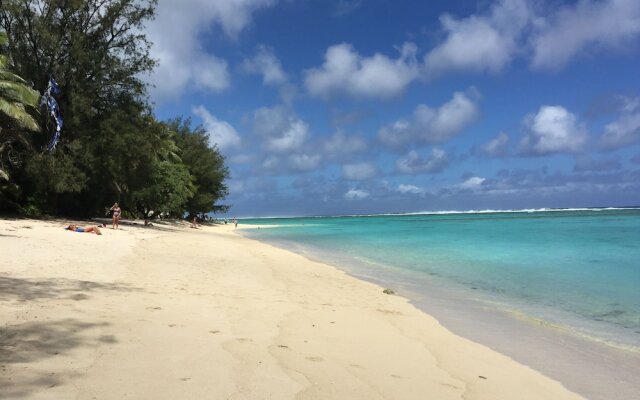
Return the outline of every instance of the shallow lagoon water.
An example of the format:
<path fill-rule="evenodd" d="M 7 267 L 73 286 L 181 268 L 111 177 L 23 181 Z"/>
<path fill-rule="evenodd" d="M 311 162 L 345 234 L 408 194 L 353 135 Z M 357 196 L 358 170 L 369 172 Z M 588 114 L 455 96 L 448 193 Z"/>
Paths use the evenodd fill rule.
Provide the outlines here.
<path fill-rule="evenodd" d="M 636 209 L 601 210 L 403 215 L 353 217 L 300 218 L 245 220 L 243 224 L 275 225 L 271 229 L 254 230 L 248 235 L 273 242 L 289 242 L 316 254 L 340 258 L 342 263 L 372 277 L 395 275 L 395 280 L 414 282 L 420 279 L 474 292 L 468 294 L 552 323 L 562 323 L 585 335 L 623 346 L 640 347 L 640 217 L 640 210 Z"/>
<path fill-rule="evenodd" d="M 591 399 L 622 399 L 640 392 L 636 377 L 640 368 L 640 209 L 592 209 L 524 212 L 473 212 L 403 215 L 258 219 L 241 221 L 242 225 L 260 225 L 261 229 L 244 230 L 248 236 L 290 249 L 334 265 L 354 275 L 396 290 L 458 333 L 503 352 L 552 376 Z"/>

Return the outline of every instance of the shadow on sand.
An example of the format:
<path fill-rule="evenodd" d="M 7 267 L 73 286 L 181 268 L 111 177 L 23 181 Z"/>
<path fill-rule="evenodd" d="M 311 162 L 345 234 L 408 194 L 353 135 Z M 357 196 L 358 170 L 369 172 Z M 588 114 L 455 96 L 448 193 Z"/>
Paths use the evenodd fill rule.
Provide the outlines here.
<path fill-rule="evenodd" d="M 54 387 L 63 383 L 62 377 L 43 369 L 29 369 L 25 372 L 10 374 L 7 370 L 10 364 L 24 364 L 54 357 L 62 357 L 71 350 L 80 347 L 95 347 L 102 343 L 117 343 L 116 337 L 109 335 L 92 335 L 85 331 L 107 326 L 107 323 L 91 323 L 83 322 L 73 319 L 62 319 L 64 320 L 38 322 L 32 321 L 0 328 L 0 393 L 0 399 L 11 398 L 24 398 L 31 392 L 44 390 Z M 15 368 L 12 372 L 16 372 L 23 369 Z"/>
<path fill-rule="evenodd" d="M 104 343 L 117 343 L 116 336 L 103 334 L 101 328 L 109 326 L 106 322 L 96 323 L 71 319 L 44 321 L 34 320 L 0 327 L 0 399 L 16 399 L 28 397 L 30 393 L 51 389 L 62 384 L 70 378 L 37 367 L 31 369 L 27 364 L 55 357 L 62 357 L 74 349 L 82 347 L 95 347 Z M 78 301 L 89 299 L 91 294 L 103 291 L 130 292 L 138 292 L 142 289 L 120 284 L 64 279 L 29 279 L 0 276 L 0 309 L 3 302 L 19 302 L 36 301 L 45 299 Z"/>
<path fill-rule="evenodd" d="M 64 279 L 60 278 L 39 280 L 35 279 L 15 278 L 0 275 L 0 301 L 24 301 L 44 299 L 63 299 L 84 300 L 89 298 L 88 293 L 100 291 L 136 292 L 141 291 L 141 289 L 122 284 L 112 283 L 104 283 L 89 281 Z"/>

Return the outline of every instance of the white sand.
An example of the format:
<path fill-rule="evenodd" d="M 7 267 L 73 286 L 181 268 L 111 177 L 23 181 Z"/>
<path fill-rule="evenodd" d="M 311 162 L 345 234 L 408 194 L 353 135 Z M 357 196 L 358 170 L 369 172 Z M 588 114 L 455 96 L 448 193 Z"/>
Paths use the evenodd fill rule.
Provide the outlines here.
<path fill-rule="evenodd" d="M 450 333 L 434 319 L 413 307 L 402 297 L 382 294 L 383 288 L 349 276 L 325 264 L 239 236 L 231 225 L 192 229 L 181 226 L 163 226 L 159 229 L 125 226 L 120 230 L 103 229 L 103 236 L 63 231 L 64 221 L 0 220 L 0 398 L 5 399 L 440 399 L 580 399 L 549 378 L 490 349 Z"/>

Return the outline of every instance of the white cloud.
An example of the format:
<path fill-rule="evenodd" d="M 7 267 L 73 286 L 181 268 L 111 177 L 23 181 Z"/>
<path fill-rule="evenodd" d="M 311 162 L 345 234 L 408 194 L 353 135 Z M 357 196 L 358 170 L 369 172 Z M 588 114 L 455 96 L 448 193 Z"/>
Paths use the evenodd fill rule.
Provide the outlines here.
<path fill-rule="evenodd" d="M 518 39 L 533 16 L 532 11 L 526 0 L 503 0 L 494 4 L 489 13 L 485 15 L 473 15 L 465 19 L 457 20 L 449 15 L 443 15 L 440 19 L 443 29 L 446 33 L 446 38 L 441 44 L 425 55 L 424 62 L 425 74 L 430 78 L 449 70 L 462 70 L 498 72 L 513 59 L 518 50 Z"/>
<path fill-rule="evenodd" d="M 339 0 L 335 7 L 335 12 L 336 16 L 341 17 L 351 13 L 361 7 L 363 0 Z"/>
<path fill-rule="evenodd" d="M 377 169 L 374 164 L 368 163 L 356 163 L 354 164 L 348 164 L 343 166 L 343 174 L 346 179 L 355 180 L 362 180 L 369 179 L 373 177 L 377 174 Z"/>
<path fill-rule="evenodd" d="M 259 46 L 255 56 L 250 59 L 245 59 L 241 67 L 247 72 L 262 75 L 264 84 L 271 85 L 277 85 L 285 83 L 287 79 L 286 75 L 283 70 L 280 60 L 277 58 L 272 49 L 264 46 Z"/>
<path fill-rule="evenodd" d="M 289 110 L 284 107 L 278 106 L 270 108 L 264 107 L 259 109 L 254 112 L 254 116 L 253 127 L 254 131 L 264 137 L 266 149 L 271 152 L 280 153 L 290 152 L 299 150 L 304 144 L 308 136 L 308 125 L 303 121 L 291 114 Z"/>
<path fill-rule="evenodd" d="M 265 158 L 261 164 L 261 167 L 265 170 L 273 170 L 277 168 L 279 166 L 280 162 L 278 157 L 274 157 L 273 156 Z"/>
<path fill-rule="evenodd" d="M 467 179 L 466 181 L 459 185 L 460 190 L 461 189 L 468 190 L 476 190 L 480 188 L 482 186 L 486 179 L 481 177 L 475 177 L 475 176 Z"/>
<path fill-rule="evenodd" d="M 540 155 L 562 152 L 577 152 L 582 149 L 587 140 L 588 136 L 586 129 L 583 124 L 579 123 L 575 115 L 571 113 L 561 106 L 542 106 L 536 115 L 530 115 L 525 118 L 525 127 L 528 132 L 522 140 L 520 144 L 522 153 Z"/>
<path fill-rule="evenodd" d="M 316 154 L 311 155 L 307 154 L 294 154 L 289 157 L 289 161 L 291 166 L 294 170 L 301 171 L 309 171 L 317 168 L 323 158 L 320 155 Z"/>
<path fill-rule="evenodd" d="M 367 144 L 360 136 L 351 136 L 347 135 L 341 131 L 338 131 L 326 140 L 323 145 L 323 149 L 328 158 L 340 158 L 364 151 L 367 149 Z"/>
<path fill-rule="evenodd" d="M 630 98 L 622 97 L 623 106 L 621 110 L 620 115 L 617 120 L 606 125 L 604 134 L 600 137 L 600 145 L 605 149 L 611 150 L 630 145 L 635 143 L 640 142 L 640 97 Z"/>
<path fill-rule="evenodd" d="M 235 129 L 227 122 L 219 120 L 202 106 L 196 106 L 191 111 L 203 120 L 203 124 L 209 136 L 209 145 L 217 145 L 222 150 L 226 150 L 232 148 L 236 148 L 240 146 L 241 140 L 239 135 Z"/>
<path fill-rule="evenodd" d="M 344 197 L 349 200 L 361 200 L 366 198 L 369 197 L 369 192 L 363 190 L 355 189 L 350 189 L 345 193 Z"/>
<path fill-rule="evenodd" d="M 418 187 L 414 185 L 406 184 L 400 184 L 397 189 L 397 191 L 403 194 L 416 194 L 420 195 L 425 193 L 425 190 Z"/>
<path fill-rule="evenodd" d="M 487 143 L 481 146 L 481 150 L 483 154 L 493 157 L 500 157 L 508 155 L 508 148 L 509 138 L 507 134 L 502 131 L 499 135 Z"/>
<path fill-rule="evenodd" d="M 218 25 L 228 37 L 234 38 L 250 23 L 252 14 L 258 9 L 274 5 L 277 0 L 193 0 L 173 1 L 167 0 L 159 2 L 155 19 L 148 24 L 145 32 L 152 43 L 151 56 L 159 61 L 159 64 L 147 81 L 156 87 L 150 89 L 151 97 L 157 101 L 164 101 L 179 96 L 187 89 L 191 89 L 218 92 L 227 88 L 230 84 L 228 66 L 226 61 L 206 52 L 201 37 Z M 170 27 L 179 27 L 179 29 L 170 29 Z"/>
<path fill-rule="evenodd" d="M 564 7 L 544 21 L 538 33 L 532 39 L 533 53 L 532 66 L 536 68 L 556 69 L 565 65 L 573 58 L 591 48 L 621 48 L 624 44 L 640 35 L 640 2 L 636 0 L 606 0 L 602 1 L 582 0 Z"/>
<path fill-rule="evenodd" d="M 267 140 L 267 149 L 279 153 L 292 151 L 301 148 L 307 137 L 308 133 L 308 127 L 306 123 L 301 120 L 295 120 L 290 122 L 290 126 L 277 137 L 272 137 Z"/>
<path fill-rule="evenodd" d="M 437 148 L 433 148 L 430 155 L 425 158 L 421 157 L 414 149 L 396 161 L 396 167 L 400 172 L 413 174 L 416 173 L 437 173 L 442 171 L 449 163 L 449 157 L 444 150 Z"/>
<path fill-rule="evenodd" d="M 402 148 L 409 144 L 429 144 L 446 142 L 458 134 L 476 119 L 479 114 L 479 108 L 477 103 L 479 95 L 475 89 L 470 89 L 467 93 L 456 92 L 451 100 L 438 108 L 434 108 L 424 105 L 419 105 L 414 112 L 414 121 L 399 120 L 392 124 L 381 128 L 378 133 L 379 139 L 386 145 L 392 148 Z"/>
<path fill-rule="evenodd" d="M 418 75 L 418 68 L 415 56 L 416 46 L 412 43 L 405 43 L 400 50 L 400 57 L 395 60 L 378 53 L 370 57 L 364 57 L 358 54 L 350 44 L 343 43 L 329 47 L 326 52 L 324 64 L 320 67 L 307 70 L 305 74 L 305 84 L 311 95 L 321 97 L 328 97 L 336 93 L 343 93 L 353 97 L 366 98 L 388 98 L 400 94 Z"/>

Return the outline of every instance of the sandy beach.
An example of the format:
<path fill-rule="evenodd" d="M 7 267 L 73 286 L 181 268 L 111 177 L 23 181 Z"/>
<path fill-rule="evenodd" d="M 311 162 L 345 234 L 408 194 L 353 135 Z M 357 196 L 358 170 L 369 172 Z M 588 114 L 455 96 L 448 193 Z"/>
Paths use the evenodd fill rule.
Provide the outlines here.
<path fill-rule="evenodd" d="M 103 229 L 103 236 L 63 231 L 65 220 L 44 221 L 0 219 L 0 398 L 5 399 L 482 399 L 580 399 L 557 382 L 482 345 L 455 335 L 400 296 L 384 294 L 382 287 L 352 277 L 328 265 L 238 235 L 231 224 L 190 230 L 187 224 L 157 225 L 152 229 L 123 225 L 120 230 Z"/>

